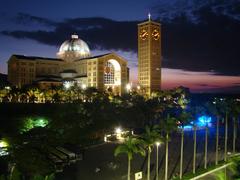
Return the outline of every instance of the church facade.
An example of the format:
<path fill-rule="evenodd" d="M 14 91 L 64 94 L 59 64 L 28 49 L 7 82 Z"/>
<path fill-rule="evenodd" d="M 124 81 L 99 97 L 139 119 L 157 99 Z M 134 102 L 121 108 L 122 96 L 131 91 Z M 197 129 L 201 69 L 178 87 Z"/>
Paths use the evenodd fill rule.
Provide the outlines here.
<path fill-rule="evenodd" d="M 18 87 L 22 87 L 22 86 L 35 83 L 44 88 L 48 88 L 52 86 L 58 86 L 62 84 L 65 84 L 69 86 L 76 84 L 80 87 L 84 88 L 89 87 L 94 87 L 101 91 L 111 91 L 117 94 L 122 94 L 125 90 L 126 85 L 128 82 L 128 72 L 127 61 L 123 58 L 115 53 L 111 53 L 92 57 L 88 45 L 76 35 L 72 35 L 70 39 L 65 41 L 61 46 L 57 55 L 58 58 L 48 58 L 31 56 L 15 55 L 11 56 L 8 62 L 8 79 L 11 84 Z"/>
<path fill-rule="evenodd" d="M 43 88 L 65 84 L 69 87 L 74 84 L 76 84 L 80 87 L 84 88 L 89 87 L 94 87 L 101 91 L 110 91 L 116 94 L 121 94 L 128 90 L 126 88 L 129 81 L 129 69 L 127 66 L 127 61 L 120 56 L 114 53 L 105 54 L 97 56 L 92 56 L 88 45 L 76 35 L 72 35 L 70 39 L 65 41 L 60 47 L 59 52 L 57 52 L 57 58 L 48 58 L 31 56 L 15 55 L 11 56 L 8 62 L 8 81 L 13 85 L 19 87 L 29 84 L 36 83 Z M 142 94 L 151 95 L 153 92 L 161 90 L 161 60 L 162 56 L 161 47 L 161 25 L 157 22 L 152 21 L 149 14 L 149 19 L 146 21 L 138 24 L 138 90 Z"/>

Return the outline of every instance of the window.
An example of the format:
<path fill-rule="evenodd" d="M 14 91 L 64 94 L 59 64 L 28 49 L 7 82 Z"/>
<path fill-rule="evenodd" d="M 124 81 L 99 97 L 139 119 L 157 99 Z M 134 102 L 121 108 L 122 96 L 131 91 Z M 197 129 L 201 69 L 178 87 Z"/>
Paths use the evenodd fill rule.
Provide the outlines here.
<path fill-rule="evenodd" d="M 114 69 L 113 65 L 109 62 L 107 62 L 105 66 L 104 73 L 104 84 L 114 84 Z"/>

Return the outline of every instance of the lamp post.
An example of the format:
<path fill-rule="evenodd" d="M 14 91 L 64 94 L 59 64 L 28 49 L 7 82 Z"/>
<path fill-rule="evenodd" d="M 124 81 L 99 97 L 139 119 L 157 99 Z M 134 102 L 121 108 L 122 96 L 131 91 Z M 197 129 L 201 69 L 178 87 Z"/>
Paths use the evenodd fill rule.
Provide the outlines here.
<path fill-rule="evenodd" d="M 119 127 L 115 129 L 116 137 L 119 141 L 122 137 L 121 134 L 122 136 L 122 129 Z"/>
<path fill-rule="evenodd" d="M 63 84 L 63 85 L 66 90 L 70 90 L 69 89 L 71 86 L 71 82 L 69 81 L 65 81 Z"/>
<path fill-rule="evenodd" d="M 158 160 L 158 154 L 160 142 L 156 142 L 157 149 L 156 152 L 156 180 L 158 180 L 158 163 L 159 165 Z"/>
<path fill-rule="evenodd" d="M 127 92 L 130 93 L 132 88 L 131 84 L 129 82 L 126 86 Z"/>
<path fill-rule="evenodd" d="M 137 85 L 137 91 L 139 94 L 141 89 L 140 85 Z"/>
<path fill-rule="evenodd" d="M 86 84 L 82 84 L 81 86 L 82 92 L 82 98 L 84 103 L 86 101 L 85 96 L 85 91 L 87 87 L 87 85 Z"/>
<path fill-rule="evenodd" d="M 85 90 L 87 86 L 85 85 L 87 84 L 82 84 L 81 88 L 84 90 Z"/>

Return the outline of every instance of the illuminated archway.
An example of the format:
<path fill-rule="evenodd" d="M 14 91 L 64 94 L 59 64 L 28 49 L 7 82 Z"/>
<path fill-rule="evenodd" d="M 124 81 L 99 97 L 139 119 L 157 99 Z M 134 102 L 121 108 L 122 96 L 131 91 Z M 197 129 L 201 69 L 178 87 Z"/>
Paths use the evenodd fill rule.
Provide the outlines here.
<path fill-rule="evenodd" d="M 120 89 L 119 90 L 121 83 L 121 67 L 118 61 L 114 59 L 111 59 L 107 61 L 104 66 L 104 85 L 107 90 L 110 89 L 114 92 L 117 93 L 119 93 Z"/>

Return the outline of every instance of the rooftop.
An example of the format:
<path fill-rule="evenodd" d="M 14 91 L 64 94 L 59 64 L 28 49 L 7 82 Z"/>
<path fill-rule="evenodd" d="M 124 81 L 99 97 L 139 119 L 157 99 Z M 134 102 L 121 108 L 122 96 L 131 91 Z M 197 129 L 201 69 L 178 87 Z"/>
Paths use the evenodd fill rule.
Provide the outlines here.
<path fill-rule="evenodd" d="M 78 73 L 74 70 L 70 69 L 65 69 L 67 70 L 63 70 L 62 72 L 59 73 Z"/>
<path fill-rule="evenodd" d="M 54 58 L 41 57 L 35 56 L 27 56 L 14 54 L 12 56 L 16 57 L 17 59 L 32 60 L 38 60 L 36 59 L 44 60 L 59 61 L 64 61 L 62 59 Z"/>
<path fill-rule="evenodd" d="M 107 53 L 105 54 L 96 56 L 84 58 L 82 59 L 78 59 L 74 61 L 77 61 L 89 59 L 93 59 L 103 57 L 112 53 Z"/>

